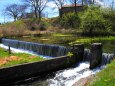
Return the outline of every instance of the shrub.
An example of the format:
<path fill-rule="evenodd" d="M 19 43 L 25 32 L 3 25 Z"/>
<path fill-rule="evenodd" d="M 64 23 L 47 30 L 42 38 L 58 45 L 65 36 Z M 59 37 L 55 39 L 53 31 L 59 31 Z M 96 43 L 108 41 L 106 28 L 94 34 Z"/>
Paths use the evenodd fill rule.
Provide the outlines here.
<path fill-rule="evenodd" d="M 108 20 L 111 24 L 113 32 L 114 30 L 115 32 L 115 11 L 113 11 L 109 9 L 103 9 L 102 12 L 104 19 Z"/>
<path fill-rule="evenodd" d="M 60 23 L 62 27 L 69 28 L 79 28 L 80 24 L 80 19 L 78 15 L 73 13 L 70 13 L 63 15 L 61 19 L 60 18 Z"/>
<path fill-rule="evenodd" d="M 24 35 L 26 30 L 27 30 L 26 27 L 26 26 L 23 21 L 19 20 L 15 22 L 13 22 L 7 23 L 3 25 L 2 24 L 2 28 L 0 28 L 2 32 L 0 33 L 4 36 L 20 36 Z"/>
<path fill-rule="evenodd" d="M 40 23 L 39 26 L 39 30 L 43 31 L 46 30 L 46 27 L 44 23 Z"/>
<path fill-rule="evenodd" d="M 47 30 L 47 28 L 51 26 L 49 22 L 45 21 L 41 21 L 39 24 L 39 30 L 43 31 L 46 30 Z"/>
<path fill-rule="evenodd" d="M 94 35 L 94 33 L 104 33 L 102 32 L 106 33 L 104 32 L 108 33 L 111 29 L 111 24 L 109 23 L 110 22 L 104 19 L 102 14 L 99 8 L 100 7 L 96 7 L 92 6 L 93 7 L 89 7 L 89 8 L 84 14 L 82 17 L 81 28 L 82 28 L 84 33 L 88 33 L 90 35 Z"/>

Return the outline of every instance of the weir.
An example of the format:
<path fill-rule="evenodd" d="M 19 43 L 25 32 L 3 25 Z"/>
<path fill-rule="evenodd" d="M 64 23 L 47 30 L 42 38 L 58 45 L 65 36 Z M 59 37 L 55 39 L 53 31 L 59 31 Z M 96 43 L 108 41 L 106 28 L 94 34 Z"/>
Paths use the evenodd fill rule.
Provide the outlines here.
<path fill-rule="evenodd" d="M 44 44 L 36 43 L 21 41 L 17 40 L 7 39 L 3 38 L 2 40 L 2 44 L 4 44 L 4 45 L 12 47 L 18 49 L 29 50 L 27 51 L 33 52 L 40 55 L 50 56 L 53 57 L 64 56 L 71 50 L 68 48 L 63 46 L 53 45 Z"/>
<path fill-rule="evenodd" d="M 105 64 L 110 63 L 111 59 L 113 59 L 115 56 L 114 54 L 106 53 L 102 53 L 102 44 L 100 43 L 95 43 L 91 44 L 91 50 L 87 49 L 85 49 L 83 44 L 76 44 L 69 48 L 68 48 L 64 46 L 53 45 L 45 44 L 35 43 L 22 41 L 9 39 L 2 38 L 2 40 L 1 40 L 3 45 L 12 47 L 18 49 L 29 50 L 27 51 L 33 52 L 39 55 L 51 56 L 52 57 L 66 56 L 69 53 L 67 52 L 72 52 L 73 56 L 72 56 L 76 62 L 81 62 L 85 61 L 90 62 L 90 67 L 91 65 L 93 69 L 94 68 L 100 65 L 107 65 Z M 92 66 L 93 65 L 95 66 Z"/>
<path fill-rule="evenodd" d="M 2 40 L 1 40 L 3 45 L 12 47 L 18 49 L 29 50 L 27 51 L 33 52 L 39 55 L 51 56 L 52 57 L 66 56 L 69 53 L 67 52 L 72 52 L 73 56 L 72 56 L 76 62 L 81 62 L 85 61 L 90 62 L 90 65 L 93 65 L 96 63 L 92 61 L 96 61 L 97 57 L 98 59 L 96 64 L 97 64 L 97 66 L 95 65 L 95 66 L 91 68 L 93 68 L 98 66 L 101 65 L 107 65 L 105 64 L 110 63 L 111 59 L 113 59 L 115 56 L 114 54 L 106 53 L 102 53 L 102 44 L 100 43 L 95 43 L 91 44 L 91 50 L 87 49 L 85 49 L 83 44 L 76 44 L 71 47 L 68 48 L 64 46 L 53 45 L 45 44 L 35 43 L 22 41 L 9 39 L 2 38 Z M 99 61 L 99 65 L 98 63 Z"/>

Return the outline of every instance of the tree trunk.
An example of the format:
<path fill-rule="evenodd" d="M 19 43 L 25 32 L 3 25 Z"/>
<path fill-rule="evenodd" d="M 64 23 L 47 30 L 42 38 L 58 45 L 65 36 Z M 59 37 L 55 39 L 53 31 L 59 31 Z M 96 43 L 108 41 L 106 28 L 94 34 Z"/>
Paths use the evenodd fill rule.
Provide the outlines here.
<path fill-rule="evenodd" d="M 36 7 L 34 11 L 35 14 L 35 18 L 38 18 L 38 15 Z"/>
<path fill-rule="evenodd" d="M 14 18 L 14 21 L 16 21 L 16 18 Z"/>
<path fill-rule="evenodd" d="M 114 5 L 114 0 L 112 2 L 111 10 L 113 11 Z"/>
<path fill-rule="evenodd" d="M 16 16 L 14 16 L 14 21 L 16 21 Z"/>
<path fill-rule="evenodd" d="M 84 3 L 83 5 L 83 0 L 82 1 L 82 9 L 83 11 L 83 7 Z"/>
<path fill-rule="evenodd" d="M 62 8 L 60 8 L 59 11 L 60 11 L 60 15 L 59 15 L 61 19 L 62 17 Z"/>
<path fill-rule="evenodd" d="M 74 4 L 75 2 L 75 13 L 77 13 L 77 7 L 76 9 L 77 5 L 76 2 L 78 1 L 76 0 L 75 0 Z"/>
<path fill-rule="evenodd" d="M 62 11 L 63 5 L 61 3 L 61 7 L 59 8 L 60 16 L 59 14 L 60 18 L 62 18 L 63 12 Z"/>
<path fill-rule="evenodd" d="M 38 12 L 39 17 L 39 21 L 41 21 L 41 11 Z"/>
<path fill-rule="evenodd" d="M 93 0 L 93 5 L 95 1 L 96 0 Z"/>
<path fill-rule="evenodd" d="M 93 29 L 91 27 L 89 31 L 90 36 L 94 35 L 93 34 Z"/>

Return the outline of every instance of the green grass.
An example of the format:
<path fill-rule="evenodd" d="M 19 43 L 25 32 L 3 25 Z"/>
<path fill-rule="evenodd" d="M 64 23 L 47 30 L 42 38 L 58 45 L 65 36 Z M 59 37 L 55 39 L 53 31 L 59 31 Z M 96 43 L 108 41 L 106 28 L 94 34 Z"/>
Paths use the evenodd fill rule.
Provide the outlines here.
<path fill-rule="evenodd" d="M 109 64 L 108 64 L 106 68 L 101 71 L 102 72 L 97 73 L 96 77 L 92 80 L 92 83 L 91 81 L 89 86 L 115 86 L 115 60 L 113 61 Z"/>
<path fill-rule="evenodd" d="M 12 66 L 20 64 L 22 64 L 26 63 L 39 61 L 46 60 L 46 59 L 41 57 L 35 56 L 29 54 L 21 53 L 13 53 L 9 55 L 8 51 L 1 48 L 0 49 L 0 59 L 9 58 L 7 57 L 14 56 L 19 57 L 20 60 L 16 60 L 8 61 L 6 64 L 0 65 L 0 68 Z M 31 57 L 35 57 L 36 58 L 31 58 Z"/>
<path fill-rule="evenodd" d="M 115 36 L 110 36 L 108 37 L 89 37 L 79 38 L 75 41 L 68 44 L 72 45 L 70 44 L 81 43 L 90 43 L 98 41 L 110 41 L 115 40 Z"/>
<path fill-rule="evenodd" d="M 64 35 L 64 37 L 67 36 L 74 36 L 71 34 L 64 34 L 58 33 L 54 33 L 52 36 L 56 37 L 55 36 L 63 37 Z"/>

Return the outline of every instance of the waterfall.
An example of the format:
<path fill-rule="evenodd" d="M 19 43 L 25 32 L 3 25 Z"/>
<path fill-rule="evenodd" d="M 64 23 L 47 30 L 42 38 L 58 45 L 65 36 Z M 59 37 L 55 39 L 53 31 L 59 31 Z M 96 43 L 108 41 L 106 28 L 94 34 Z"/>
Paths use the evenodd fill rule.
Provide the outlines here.
<path fill-rule="evenodd" d="M 106 64 L 110 63 L 111 60 L 115 58 L 115 55 L 113 54 L 107 53 L 103 53 L 102 56 L 102 65 L 106 65 Z"/>
<path fill-rule="evenodd" d="M 110 63 L 111 60 L 115 58 L 115 55 L 114 54 L 106 53 L 102 53 L 102 60 L 101 65 L 105 65 L 109 63 Z M 84 61 L 88 61 L 89 62 L 91 57 L 91 53 L 89 49 L 85 49 L 84 52 Z"/>
<path fill-rule="evenodd" d="M 88 61 L 89 62 L 90 61 L 91 53 L 89 49 L 85 49 L 84 52 L 84 56 L 83 61 Z"/>
<path fill-rule="evenodd" d="M 36 43 L 21 41 L 17 40 L 7 39 L 3 38 L 2 40 L 2 44 L 4 44 L 4 45 L 12 47 L 18 49 L 28 50 L 28 51 L 36 53 L 42 55 L 54 57 L 63 56 L 67 54 L 70 50 L 70 49 L 64 46 L 52 45 L 44 44 Z"/>

